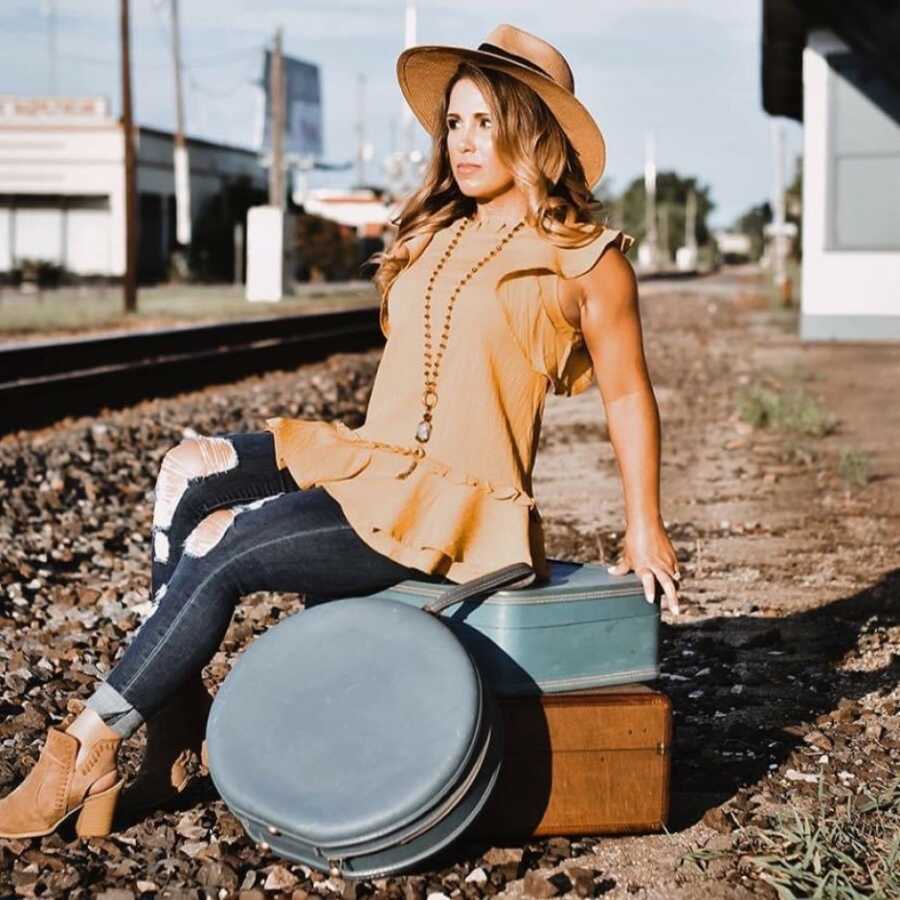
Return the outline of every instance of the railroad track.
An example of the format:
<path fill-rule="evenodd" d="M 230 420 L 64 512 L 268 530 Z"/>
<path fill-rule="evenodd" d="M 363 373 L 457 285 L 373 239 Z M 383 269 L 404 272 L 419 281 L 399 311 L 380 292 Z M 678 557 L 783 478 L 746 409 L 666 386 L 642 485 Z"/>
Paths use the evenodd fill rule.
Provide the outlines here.
<path fill-rule="evenodd" d="M 334 353 L 364 350 L 382 343 L 377 307 L 345 311 L 245 320 L 210 326 L 198 326 L 61 342 L 45 342 L 0 350 L 0 436 L 19 429 L 45 426 L 66 416 L 93 414 L 105 407 L 118 408 L 146 399 L 233 381 L 251 374 L 280 369 L 289 369 Z"/>

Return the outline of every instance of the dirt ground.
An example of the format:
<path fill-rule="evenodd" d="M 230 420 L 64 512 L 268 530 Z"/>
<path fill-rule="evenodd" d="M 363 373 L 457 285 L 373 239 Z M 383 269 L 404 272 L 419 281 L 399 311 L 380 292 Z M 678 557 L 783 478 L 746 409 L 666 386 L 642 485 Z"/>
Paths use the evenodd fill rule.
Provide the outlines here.
<path fill-rule="evenodd" d="M 822 766 L 821 779 L 838 781 L 837 770 L 892 776 L 897 770 L 900 735 L 898 676 L 900 672 L 900 454 L 896 451 L 900 427 L 900 347 L 888 344 L 805 344 L 798 339 L 795 314 L 771 307 L 752 272 L 678 286 L 648 283 L 641 290 L 646 352 L 663 425 L 662 513 L 682 565 L 681 616 L 664 613 L 663 689 L 673 698 L 675 729 L 670 836 L 603 838 L 592 854 L 577 861 L 616 879 L 617 885 L 608 895 L 662 898 L 741 897 L 761 889 L 759 883 L 719 867 L 714 877 L 690 874 L 675 865 L 685 847 L 728 846 L 731 821 L 715 809 L 736 800 L 747 820 L 747 797 L 772 812 L 799 804 L 800 785 L 810 794 L 810 782 L 785 780 L 784 773 L 804 758 L 811 773 L 822 751 L 803 740 L 841 707 L 882 728 L 881 740 L 867 743 L 844 736 L 844 749 Z M 573 538 L 583 558 L 615 560 L 623 530 L 621 487 L 596 388 L 574 398 L 550 398 L 535 475 L 536 493 L 548 526 L 550 555 L 570 553 Z M 838 421 L 830 435 L 802 437 L 750 426 L 737 415 L 740 388 L 757 383 L 786 391 L 799 385 Z M 841 450 L 870 454 L 870 481 L 863 487 L 850 487 L 839 475 Z"/>
<path fill-rule="evenodd" d="M 120 825 L 111 838 L 82 842 L 69 835 L 0 843 L 0 896 L 138 897 L 388 897 L 415 900 L 488 896 L 591 896 L 702 900 L 776 896 L 753 836 L 790 809 L 806 814 L 827 799 L 829 821 L 841 821 L 840 807 L 895 778 L 900 764 L 900 570 L 899 347 L 891 344 L 801 344 L 794 312 L 771 308 L 761 278 L 751 270 L 732 271 L 691 281 L 641 283 L 646 351 L 663 425 L 662 513 L 682 564 L 681 616 L 663 613 L 662 676 L 657 686 L 672 698 L 674 713 L 671 813 L 666 834 L 581 837 L 489 850 L 462 845 L 455 860 L 424 875 L 343 884 L 259 851 L 245 836 L 206 778 L 198 780 L 176 808 Z M 0 794 L 11 790 L 37 757 L 46 727 L 62 718 L 66 696 L 86 694 L 94 676 L 107 670 L 146 603 L 152 483 L 162 454 L 186 433 L 260 429 L 267 415 L 336 416 L 352 426 L 361 423 L 378 353 L 338 355 L 320 365 L 256 379 L 0 439 L 0 474 L 7 489 L 0 510 L 0 640 L 13 651 L 0 665 Z M 621 488 L 597 387 L 573 398 L 549 397 L 534 479 L 551 557 L 598 562 L 616 559 L 624 528 Z M 244 599 L 206 675 L 213 690 L 247 642 L 279 618 L 301 608 L 300 598 L 259 594 Z M 783 427 L 753 425 L 740 415 L 747 390 L 782 396 L 798 389 L 830 423 L 822 435 L 791 430 L 791 416 Z M 868 847 L 851 852 L 855 864 L 889 840 L 894 807 L 885 810 Z M 125 750 L 134 767 L 145 740 L 141 729 Z M 896 897 L 890 884 L 860 896 Z M 812 894 L 796 880 L 790 897 Z"/>

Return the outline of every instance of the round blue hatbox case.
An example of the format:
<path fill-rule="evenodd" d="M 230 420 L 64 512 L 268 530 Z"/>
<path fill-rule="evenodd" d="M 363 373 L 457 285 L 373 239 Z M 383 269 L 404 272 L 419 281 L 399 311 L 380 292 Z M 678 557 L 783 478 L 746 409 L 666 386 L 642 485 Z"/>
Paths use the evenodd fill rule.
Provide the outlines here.
<path fill-rule="evenodd" d="M 425 611 L 394 600 L 370 597 L 340 599 L 300 612 L 269 628 L 243 652 L 222 684 L 214 700 L 207 725 L 207 751 L 211 778 L 227 806 L 254 840 L 286 858 L 344 877 L 374 877 L 413 867 L 454 841 L 478 814 L 496 782 L 502 758 L 502 730 L 493 697 L 464 645 L 441 620 Z"/>

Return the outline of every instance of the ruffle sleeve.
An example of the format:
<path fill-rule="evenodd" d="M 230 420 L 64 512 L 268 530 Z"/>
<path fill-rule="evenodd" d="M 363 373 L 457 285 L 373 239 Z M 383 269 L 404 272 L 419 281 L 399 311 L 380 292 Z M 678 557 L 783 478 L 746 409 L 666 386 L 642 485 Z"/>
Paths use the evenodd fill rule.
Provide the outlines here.
<path fill-rule="evenodd" d="M 621 230 L 607 229 L 584 245 L 572 248 L 553 247 L 544 264 L 538 264 L 514 274 L 520 276 L 503 281 L 502 299 L 508 323 L 534 370 L 548 379 L 549 385 L 555 395 L 574 396 L 586 390 L 593 382 L 593 363 L 580 330 L 572 325 L 564 316 L 559 298 L 561 279 L 579 277 L 591 269 L 601 257 L 606 248 L 614 244 L 626 253 L 635 239 Z"/>
<path fill-rule="evenodd" d="M 621 230 L 607 229 L 586 244 L 576 248 L 557 248 L 558 274 L 542 291 L 543 306 L 547 316 L 542 356 L 545 363 L 545 372 L 551 380 L 554 394 L 572 396 L 584 392 L 593 382 L 593 364 L 580 330 L 572 326 L 563 314 L 560 302 L 560 280 L 579 277 L 592 269 L 607 248 L 615 244 L 624 254 L 632 245 L 635 239 Z"/>

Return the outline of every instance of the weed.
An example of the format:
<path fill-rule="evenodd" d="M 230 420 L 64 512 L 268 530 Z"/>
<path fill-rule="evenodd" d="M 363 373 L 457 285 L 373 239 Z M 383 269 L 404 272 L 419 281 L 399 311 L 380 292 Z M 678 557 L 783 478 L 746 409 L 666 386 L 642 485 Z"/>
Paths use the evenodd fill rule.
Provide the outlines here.
<path fill-rule="evenodd" d="M 757 385 L 752 385 L 741 390 L 738 396 L 738 411 L 741 419 L 756 428 L 763 428 L 771 425 L 773 412 L 777 406 L 778 396 L 775 392 Z"/>
<path fill-rule="evenodd" d="M 878 784 L 858 795 L 844 800 L 827 793 L 824 783 L 820 782 L 818 811 L 810 814 L 793 809 L 768 820 L 767 827 L 747 826 L 734 832 L 732 846 L 723 850 L 690 849 L 680 860 L 704 871 L 709 860 L 728 857 L 773 887 L 781 900 L 816 897 L 825 900 L 886 900 L 900 896 L 900 777 L 890 782 Z"/>
<path fill-rule="evenodd" d="M 783 431 L 817 437 L 822 437 L 834 431 L 837 424 L 836 418 L 825 410 L 818 401 L 801 387 L 795 387 L 781 393 L 755 383 L 741 390 L 738 396 L 738 411 L 741 418 L 756 428 L 773 427 Z"/>
<path fill-rule="evenodd" d="M 839 472 L 842 479 L 850 486 L 864 487 L 869 481 L 870 477 L 871 455 L 865 451 L 858 451 L 845 448 L 840 451 L 839 466 Z"/>

